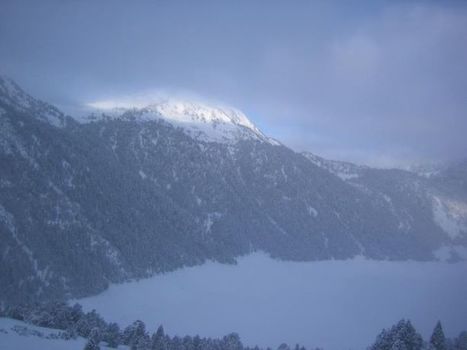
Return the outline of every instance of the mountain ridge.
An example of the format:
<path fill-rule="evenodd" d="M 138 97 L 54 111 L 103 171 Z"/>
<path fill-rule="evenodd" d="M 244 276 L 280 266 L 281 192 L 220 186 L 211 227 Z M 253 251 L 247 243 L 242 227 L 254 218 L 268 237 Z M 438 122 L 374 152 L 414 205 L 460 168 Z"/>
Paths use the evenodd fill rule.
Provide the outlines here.
<path fill-rule="evenodd" d="M 53 106 L 33 99 L 26 109 L 6 95 L 0 98 L 0 249 L 0 301 L 11 303 L 21 301 L 84 296 L 102 291 L 109 284 L 202 263 L 208 259 L 233 263 L 236 257 L 259 249 L 278 259 L 299 260 L 347 259 L 359 255 L 374 259 L 407 260 L 461 259 L 467 246 L 467 232 L 464 228 L 464 171 L 462 167 L 429 179 L 410 172 L 359 167 L 357 176 L 342 178 L 328 168 L 280 144 L 254 137 L 237 138 L 235 142 L 215 142 L 193 135 L 157 116 L 136 122 L 142 110 L 128 110 L 123 118 L 100 117 L 86 123 L 80 123 L 58 111 L 62 123 L 57 124 L 44 117 L 43 111 L 55 110 Z M 334 161 L 333 165 L 341 169 L 343 164 Z"/>

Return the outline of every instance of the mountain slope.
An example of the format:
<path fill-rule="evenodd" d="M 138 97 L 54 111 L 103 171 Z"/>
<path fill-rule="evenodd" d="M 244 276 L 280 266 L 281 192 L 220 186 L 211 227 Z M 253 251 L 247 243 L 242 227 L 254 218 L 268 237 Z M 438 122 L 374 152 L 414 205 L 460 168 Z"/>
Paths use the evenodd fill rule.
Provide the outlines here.
<path fill-rule="evenodd" d="M 429 239 L 432 232 L 439 232 L 446 237 L 440 251 L 434 253 L 437 257 L 445 259 L 465 259 L 466 255 L 467 229 L 467 187 L 465 186 L 467 177 L 467 162 L 461 162 L 430 172 L 428 177 L 425 171 L 421 173 L 396 169 L 376 169 L 344 162 L 326 160 L 310 153 L 304 153 L 306 157 L 319 166 L 340 177 L 349 184 L 374 197 L 385 201 L 389 212 L 399 221 L 399 229 L 405 231 L 411 235 L 420 235 L 420 239 Z M 444 256 L 439 256 L 440 252 Z"/>
<path fill-rule="evenodd" d="M 295 260 L 346 259 L 360 254 L 372 259 L 435 259 L 434 250 L 455 245 L 465 246 L 465 233 L 461 230 L 458 237 L 450 236 L 436 223 L 428 180 L 408 172 L 377 170 L 363 167 L 351 170 L 359 174 L 344 180 L 329 167 L 324 167 L 308 156 L 301 155 L 262 134 L 244 115 L 237 111 L 192 103 L 163 101 L 161 105 L 100 112 L 78 122 L 45 103 L 35 100 L 10 81 L 3 78 L 0 101 L 0 301 L 12 302 L 87 295 L 103 290 L 109 283 L 138 278 L 188 265 L 199 264 L 208 259 L 232 263 L 237 256 L 261 249 L 277 258 Z"/>

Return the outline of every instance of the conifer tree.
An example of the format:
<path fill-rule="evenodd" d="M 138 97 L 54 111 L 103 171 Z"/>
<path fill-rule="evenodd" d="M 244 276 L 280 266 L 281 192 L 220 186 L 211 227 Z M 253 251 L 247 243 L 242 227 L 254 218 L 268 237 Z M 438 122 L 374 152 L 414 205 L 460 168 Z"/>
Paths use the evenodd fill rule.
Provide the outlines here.
<path fill-rule="evenodd" d="M 394 326 L 389 330 L 383 330 L 378 336 L 374 344 L 370 348 L 370 350 L 421 350 L 423 345 L 423 341 L 420 335 L 416 331 L 412 325 L 410 321 L 401 320 Z"/>
<path fill-rule="evenodd" d="M 464 332 L 461 332 L 455 341 L 455 345 L 454 346 L 455 350 L 467 350 L 467 331 L 462 331 Z"/>
<path fill-rule="evenodd" d="M 446 344 L 446 340 L 442 326 L 440 321 L 438 321 L 434 329 L 430 339 L 430 345 L 433 350 L 447 350 Z"/>
<path fill-rule="evenodd" d="M 162 325 L 158 327 L 157 331 L 153 334 L 152 339 L 151 349 L 154 350 L 167 350 L 167 343 L 164 330 Z"/>

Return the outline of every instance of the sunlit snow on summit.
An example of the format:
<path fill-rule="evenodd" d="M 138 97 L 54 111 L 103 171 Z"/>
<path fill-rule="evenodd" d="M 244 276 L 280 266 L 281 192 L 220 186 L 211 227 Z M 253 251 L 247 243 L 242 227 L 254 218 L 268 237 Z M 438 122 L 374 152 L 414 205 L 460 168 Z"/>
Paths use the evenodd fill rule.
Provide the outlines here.
<path fill-rule="evenodd" d="M 85 122 L 93 121 L 102 117 L 124 119 L 129 118 L 135 118 L 141 121 L 151 121 L 163 119 L 176 127 L 181 128 L 191 137 L 208 142 L 232 143 L 237 141 L 250 139 L 259 140 L 275 145 L 280 143 L 270 138 L 266 137 L 244 113 L 237 109 L 220 103 L 210 102 L 191 96 L 180 97 L 176 95 L 172 96 L 165 94 L 158 93 L 156 94 L 144 94 L 120 98 L 95 101 L 87 104 L 87 108 L 91 108 L 95 110 L 90 117 L 85 117 L 80 121 Z"/>

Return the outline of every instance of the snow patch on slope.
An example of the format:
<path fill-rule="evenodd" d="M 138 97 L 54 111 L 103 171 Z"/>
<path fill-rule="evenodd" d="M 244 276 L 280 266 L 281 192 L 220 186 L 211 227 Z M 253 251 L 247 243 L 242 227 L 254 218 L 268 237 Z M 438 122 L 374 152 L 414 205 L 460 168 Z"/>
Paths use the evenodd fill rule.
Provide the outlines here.
<path fill-rule="evenodd" d="M 435 221 L 451 239 L 455 239 L 467 234 L 467 204 L 462 202 L 452 200 L 436 196 L 433 196 L 433 216 Z"/>
<path fill-rule="evenodd" d="M 315 217 L 315 219 L 318 215 L 318 211 L 313 207 L 307 203 L 306 205 L 307 211 L 309 215 Z"/>

